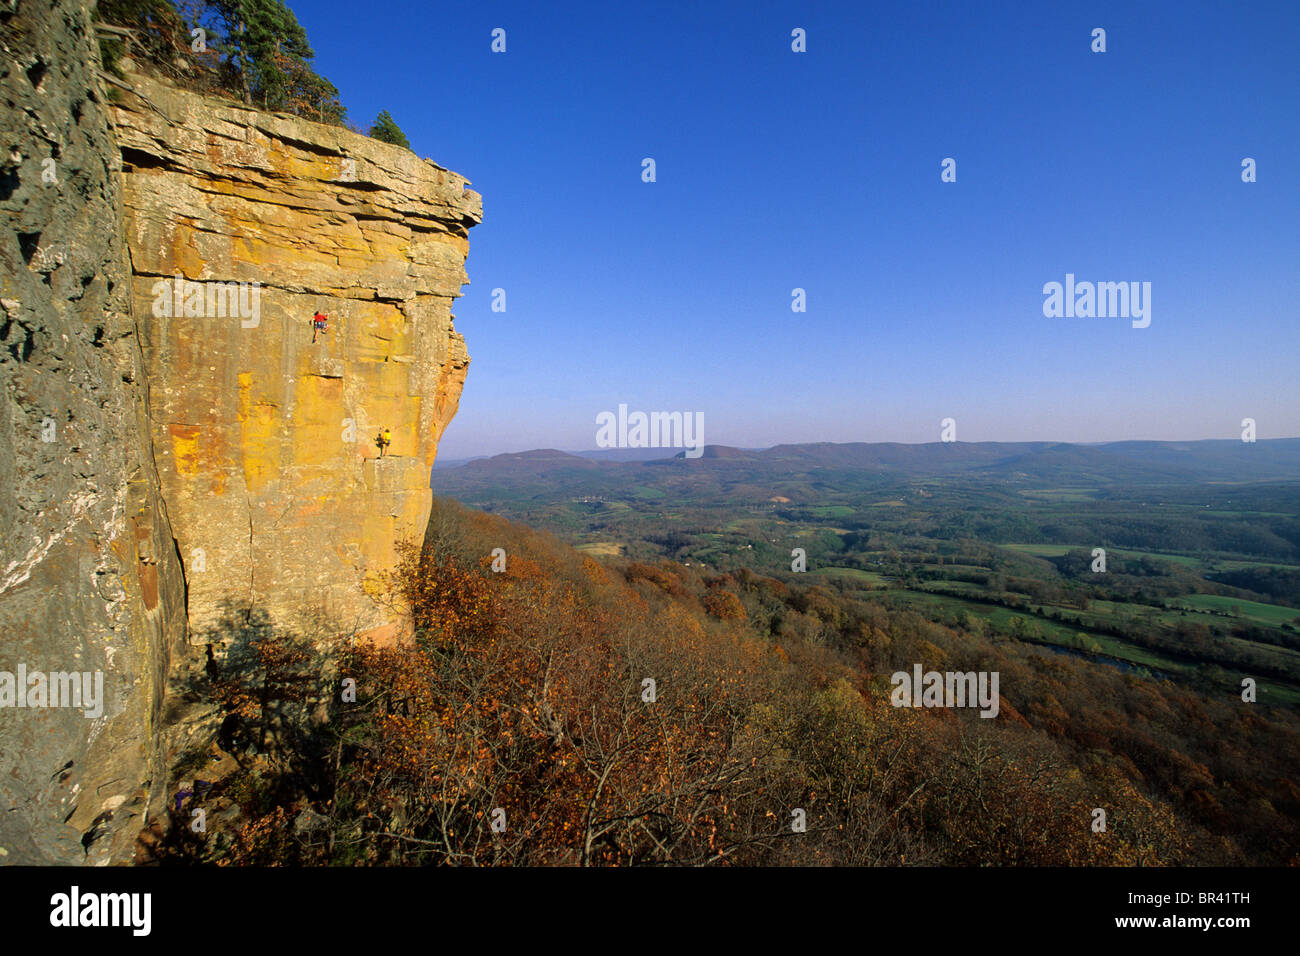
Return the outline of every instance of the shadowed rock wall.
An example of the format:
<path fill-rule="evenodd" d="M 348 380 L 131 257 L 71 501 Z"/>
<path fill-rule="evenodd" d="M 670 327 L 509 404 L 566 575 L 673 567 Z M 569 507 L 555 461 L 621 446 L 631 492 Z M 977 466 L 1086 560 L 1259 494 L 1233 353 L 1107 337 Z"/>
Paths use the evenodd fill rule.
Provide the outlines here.
<path fill-rule="evenodd" d="M 26 0 L 0 5 L 0 222 L 0 599 L 0 671 L 102 673 L 101 715 L 70 707 L 0 708 L 0 863 L 101 863 L 129 860 L 137 831 L 165 787 L 161 722 L 167 674 L 185 632 L 184 582 L 154 460 L 147 414 L 148 386 L 132 302 L 128 258 L 121 235 L 120 155 L 111 136 L 103 89 L 94 74 L 97 51 L 86 6 L 72 0 Z"/>

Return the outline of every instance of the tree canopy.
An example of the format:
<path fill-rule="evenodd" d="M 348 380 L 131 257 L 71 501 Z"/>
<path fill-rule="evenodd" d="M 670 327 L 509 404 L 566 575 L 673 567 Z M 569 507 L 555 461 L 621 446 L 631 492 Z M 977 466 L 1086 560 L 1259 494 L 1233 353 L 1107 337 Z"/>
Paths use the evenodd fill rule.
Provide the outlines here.
<path fill-rule="evenodd" d="M 302 25 L 282 0 L 185 0 L 179 5 L 173 0 L 107 0 L 98 7 L 101 21 L 132 29 L 136 43 L 135 52 L 150 64 L 176 78 L 241 96 L 244 102 L 268 110 L 285 111 L 341 126 L 347 117 L 336 87 L 312 68 L 314 54 Z M 103 49 L 108 64 L 122 51 L 110 40 Z M 206 73 L 205 82 L 184 75 L 186 71 Z"/>
<path fill-rule="evenodd" d="M 379 113 L 369 132 L 370 136 L 380 141 L 410 149 L 410 144 L 406 136 L 388 112 L 384 110 Z"/>

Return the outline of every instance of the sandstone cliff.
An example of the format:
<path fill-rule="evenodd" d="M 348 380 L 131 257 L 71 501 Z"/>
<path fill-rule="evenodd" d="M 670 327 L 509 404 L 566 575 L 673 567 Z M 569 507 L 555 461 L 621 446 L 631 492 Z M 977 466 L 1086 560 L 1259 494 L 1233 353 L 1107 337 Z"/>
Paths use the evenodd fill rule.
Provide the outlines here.
<path fill-rule="evenodd" d="M 106 703 L 98 719 L 69 708 L 0 710 L 0 863 L 126 863 L 144 819 L 164 806 L 170 768 L 191 730 L 177 676 L 202 665 L 207 643 L 220 652 L 231 616 L 251 614 L 308 636 L 389 635 L 403 626 L 400 611 L 375 600 L 375 578 L 393 564 L 395 542 L 422 536 L 430 505 L 429 472 L 439 437 L 455 410 L 469 360 L 449 310 L 463 283 L 468 229 L 481 219 L 481 202 L 462 177 L 402 150 L 343 130 L 177 90 L 133 74 L 108 105 L 85 0 L 0 0 L 0 118 L 7 137 L 0 160 L 0 386 L 0 484 L 0 671 L 103 671 Z M 393 442 L 382 461 L 372 438 L 387 425 Z M 313 344 L 312 314 L 328 313 L 329 330 Z M 243 308 L 204 295 L 229 289 Z"/>
<path fill-rule="evenodd" d="M 186 574 L 191 641 L 204 639 L 230 606 L 264 610 L 284 626 L 302 628 L 327 619 L 348 634 L 379 635 L 395 628 L 394 613 L 368 596 L 376 574 L 392 565 L 395 541 L 421 537 L 430 509 L 429 473 L 440 435 L 455 411 L 469 361 L 462 337 L 452 327 L 451 305 L 466 281 L 467 229 L 481 219 L 481 202 L 462 177 L 401 149 L 340 129 L 191 94 L 134 75 L 114 112 L 124 165 L 125 233 L 130 252 L 158 470 Z M 197 289 L 216 283 L 255 283 L 238 290 L 243 310 L 176 309 Z M 382 460 L 374 437 L 390 426 L 392 443 Z M 314 337 L 311 318 L 318 311 L 329 315 L 327 331 Z"/>

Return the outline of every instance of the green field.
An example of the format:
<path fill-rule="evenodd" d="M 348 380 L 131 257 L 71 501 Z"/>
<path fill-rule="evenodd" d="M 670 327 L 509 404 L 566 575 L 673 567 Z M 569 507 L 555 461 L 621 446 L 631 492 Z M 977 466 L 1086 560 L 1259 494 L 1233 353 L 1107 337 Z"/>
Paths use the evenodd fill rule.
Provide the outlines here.
<path fill-rule="evenodd" d="M 954 595 L 923 591 L 899 589 L 889 592 L 906 603 L 916 606 L 918 610 L 925 606 L 952 611 L 965 611 L 988 622 L 998 631 L 1009 635 L 1015 619 L 1021 619 L 1028 630 L 1038 630 L 1041 642 L 1074 649 L 1079 649 L 1079 635 L 1085 635 L 1089 641 L 1094 642 L 1097 652 L 1124 661 L 1171 673 L 1178 673 L 1188 670 L 1188 665 L 1146 649 L 1134 646 L 1110 635 L 1092 633 L 1083 628 L 1043 619 L 1033 614 L 966 600 Z"/>
<path fill-rule="evenodd" d="M 1165 561 L 1198 570 L 1202 569 L 1205 564 L 1204 559 L 1188 555 L 1147 551 L 1138 551 L 1112 548 L 1107 550 L 1108 557 L 1143 558 Z M 1063 545 L 1028 543 L 1001 544 L 1001 547 L 1017 552 L 1042 557 L 1058 557 L 1073 551 L 1086 551 L 1091 553 L 1092 547 L 1083 545 Z"/>
<path fill-rule="evenodd" d="M 1243 618 L 1268 626 L 1276 627 L 1300 619 L 1300 610 L 1293 608 L 1216 595 L 1198 594 L 1179 598 L 1170 602 L 1170 606 L 1202 610 L 1212 610 L 1231 614 L 1238 613 Z"/>
<path fill-rule="evenodd" d="M 1276 568 L 1288 570 L 1300 570 L 1300 565 L 1278 563 L 1274 562 L 1231 559 L 1216 560 L 1207 558 L 1207 564 L 1218 570 L 1223 570 L 1227 571 L 1261 567 Z"/>
<path fill-rule="evenodd" d="M 822 518 L 843 518 L 852 516 L 855 512 L 853 508 L 841 505 L 827 505 L 823 506 L 815 506 L 809 510 L 817 517 Z"/>
<path fill-rule="evenodd" d="M 1002 544 L 1000 547 L 1020 553 L 1043 557 L 1058 557 L 1073 551 L 1080 550 L 1080 546 L 1025 543 Z"/>
<path fill-rule="evenodd" d="M 852 579 L 876 586 L 887 587 L 891 584 L 885 576 L 877 572 L 867 571 L 853 568 L 837 567 L 821 568 L 819 572 L 837 577 Z"/>
<path fill-rule="evenodd" d="M 1133 645 L 1115 636 L 1089 631 L 1083 627 L 1043 619 L 1033 614 L 966 600 L 953 595 L 906 589 L 890 589 L 890 597 L 922 613 L 929 609 L 951 612 L 965 611 L 988 622 L 994 629 L 1004 634 L 1010 633 L 1014 618 L 1021 618 L 1030 634 L 1036 629 L 1038 637 L 1026 636 L 1024 640 L 1077 650 L 1084 650 L 1176 677 L 1186 677 L 1196 672 L 1197 666 L 1150 649 Z M 1300 688 L 1270 680 L 1258 680 L 1262 700 L 1289 705 L 1300 703 Z M 1231 641 L 1278 661 L 1294 661 L 1298 655 L 1284 649 L 1242 641 Z"/>
<path fill-rule="evenodd" d="M 1084 488 L 1061 488 L 1059 489 L 1041 489 L 1020 491 L 1019 494 L 1027 499 L 1054 502 L 1079 502 L 1095 500 L 1096 496 L 1095 491 Z"/>

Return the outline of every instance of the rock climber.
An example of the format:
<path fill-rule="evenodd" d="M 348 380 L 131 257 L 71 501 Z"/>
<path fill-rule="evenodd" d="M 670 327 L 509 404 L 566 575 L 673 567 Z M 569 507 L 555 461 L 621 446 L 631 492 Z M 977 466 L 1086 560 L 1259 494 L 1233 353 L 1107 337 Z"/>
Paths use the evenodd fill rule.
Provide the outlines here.
<path fill-rule="evenodd" d="M 317 335 L 327 332 L 327 322 L 328 316 L 318 310 L 314 316 L 312 321 L 313 327 L 313 344 L 317 339 Z"/>
<path fill-rule="evenodd" d="M 377 441 L 380 451 L 380 458 L 385 457 L 386 450 L 391 443 L 391 430 L 386 426 L 378 436 Z"/>

